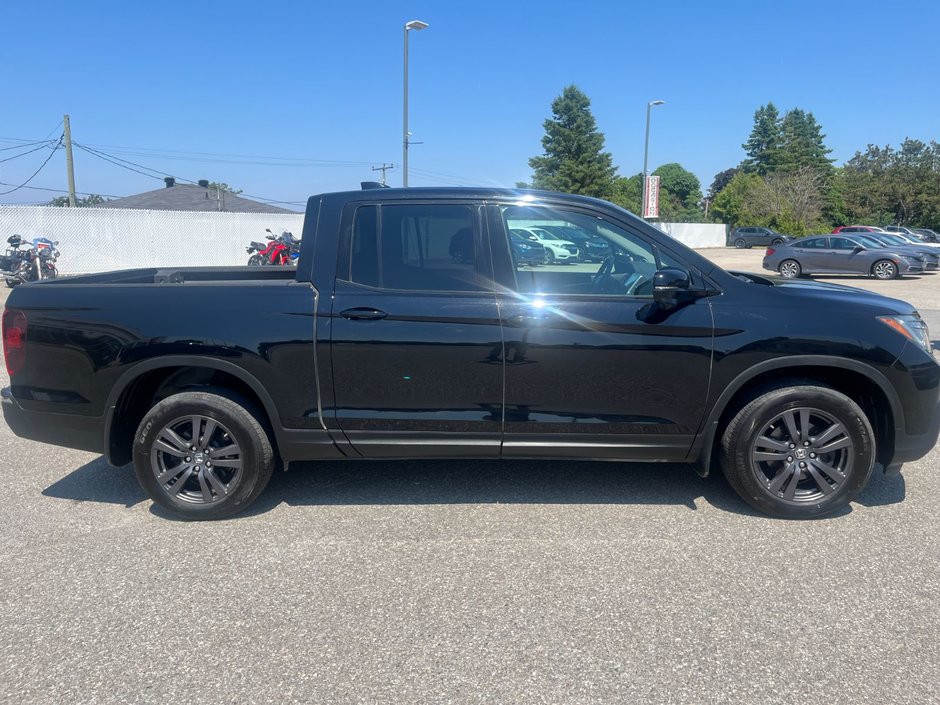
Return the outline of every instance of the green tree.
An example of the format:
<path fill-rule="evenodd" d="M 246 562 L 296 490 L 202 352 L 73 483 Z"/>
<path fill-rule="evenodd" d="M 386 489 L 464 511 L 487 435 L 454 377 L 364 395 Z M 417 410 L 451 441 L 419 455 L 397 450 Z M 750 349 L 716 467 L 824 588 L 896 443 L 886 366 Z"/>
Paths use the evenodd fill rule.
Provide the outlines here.
<path fill-rule="evenodd" d="M 643 179 L 642 172 L 629 177 L 619 177 L 613 180 L 611 192 L 610 200 L 616 204 L 635 214 L 640 214 L 642 207 Z"/>
<path fill-rule="evenodd" d="M 702 201 L 701 184 L 697 177 L 677 163 L 668 163 L 657 168 L 652 174 L 660 177 L 660 220 L 667 222 L 697 222 L 703 218 L 698 204 Z"/>
<path fill-rule="evenodd" d="M 739 169 L 732 167 L 716 174 L 707 192 L 706 197 L 710 200 L 714 200 L 715 196 L 723 190 L 730 182 L 739 171 Z"/>
<path fill-rule="evenodd" d="M 76 198 L 76 207 L 92 207 L 106 202 L 106 199 L 99 195 L 95 194 L 91 194 L 84 198 Z M 67 196 L 60 196 L 51 200 L 48 205 L 60 207 L 69 207 L 69 200 Z"/>
<path fill-rule="evenodd" d="M 791 172 L 806 168 L 813 169 L 826 176 L 830 175 L 833 169 L 832 160 L 827 157 L 833 151 L 826 147 L 820 126 L 811 112 L 807 113 L 797 107 L 786 113 L 781 123 L 776 153 L 776 162 L 770 171 L 780 171 Z"/>
<path fill-rule="evenodd" d="M 209 182 L 208 189 L 212 191 L 217 191 L 219 190 L 237 195 L 242 193 L 243 191 L 240 189 L 237 190 L 230 186 L 226 183 L 222 182 Z"/>
<path fill-rule="evenodd" d="M 536 188 L 605 198 L 610 195 L 616 172 L 610 152 L 604 152 L 604 135 L 597 130 L 596 121 L 591 111 L 589 98 L 574 85 L 568 85 L 552 104 L 553 117 L 544 121 L 545 134 L 542 139 L 544 154 L 530 159 L 529 164 L 533 170 L 532 187 Z"/>
<path fill-rule="evenodd" d="M 753 128 L 747 142 L 742 145 L 748 157 L 741 163 L 741 169 L 748 173 L 755 173 L 763 175 L 772 171 L 776 168 L 781 131 L 781 121 L 778 109 L 771 101 L 760 107 L 755 111 Z"/>

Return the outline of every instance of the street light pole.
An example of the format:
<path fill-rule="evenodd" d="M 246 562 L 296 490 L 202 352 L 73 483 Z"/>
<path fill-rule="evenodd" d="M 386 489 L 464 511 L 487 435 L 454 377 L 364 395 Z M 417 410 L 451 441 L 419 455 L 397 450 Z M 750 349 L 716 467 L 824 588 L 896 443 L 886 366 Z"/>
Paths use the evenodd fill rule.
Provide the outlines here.
<path fill-rule="evenodd" d="M 409 31 L 413 29 L 417 31 L 429 27 L 427 23 L 417 20 L 408 21 L 404 26 L 404 62 L 403 103 L 403 186 L 408 187 L 408 160 L 409 142 L 408 119 L 408 47 Z"/>
<path fill-rule="evenodd" d="M 654 100 L 647 103 L 646 120 L 644 150 L 643 173 L 643 202 L 641 205 L 641 214 L 645 212 L 648 195 L 648 179 L 649 175 L 648 166 L 648 154 L 649 142 L 650 122 L 651 108 L 658 105 L 662 105 L 666 102 L 662 100 Z"/>

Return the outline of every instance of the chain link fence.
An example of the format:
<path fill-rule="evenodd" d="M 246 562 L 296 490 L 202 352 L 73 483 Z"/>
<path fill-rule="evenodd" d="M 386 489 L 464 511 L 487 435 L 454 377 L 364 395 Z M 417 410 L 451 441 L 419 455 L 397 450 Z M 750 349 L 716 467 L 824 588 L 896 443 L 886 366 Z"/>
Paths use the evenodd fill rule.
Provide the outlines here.
<path fill-rule="evenodd" d="M 250 241 L 265 241 L 266 227 L 276 234 L 288 229 L 300 238 L 304 214 L 263 214 L 56 207 L 0 205 L 0 248 L 14 232 L 27 240 L 42 236 L 59 242 L 60 258 L 58 264 L 61 275 L 88 273 L 139 267 L 208 266 L 246 265 L 248 256 L 245 250 Z"/>

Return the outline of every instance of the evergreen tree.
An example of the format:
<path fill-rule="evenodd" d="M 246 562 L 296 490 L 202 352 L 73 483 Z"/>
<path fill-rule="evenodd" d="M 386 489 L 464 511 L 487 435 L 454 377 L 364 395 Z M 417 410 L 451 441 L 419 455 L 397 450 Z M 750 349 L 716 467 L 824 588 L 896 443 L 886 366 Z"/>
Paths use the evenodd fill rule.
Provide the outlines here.
<path fill-rule="evenodd" d="M 808 168 L 828 177 L 832 172 L 832 160 L 827 157 L 832 150 L 826 148 L 821 128 L 812 113 L 807 113 L 800 109 L 796 108 L 787 112 L 781 124 L 781 133 L 778 146 L 776 170 L 791 172 L 804 168 Z"/>
<path fill-rule="evenodd" d="M 552 104 L 553 117 L 544 122 L 545 135 L 542 139 L 544 155 L 531 158 L 528 163 L 533 170 L 532 187 L 542 189 L 600 197 L 610 196 L 616 171 L 610 153 L 604 151 L 604 136 L 597 128 L 588 97 L 574 85 L 569 85 Z"/>
<path fill-rule="evenodd" d="M 745 173 L 755 173 L 763 175 L 773 171 L 776 167 L 778 156 L 778 150 L 781 134 L 781 121 L 778 110 L 771 101 L 765 106 L 759 107 L 754 115 L 754 124 L 748 141 L 742 146 L 748 156 L 742 163 L 741 168 Z"/>

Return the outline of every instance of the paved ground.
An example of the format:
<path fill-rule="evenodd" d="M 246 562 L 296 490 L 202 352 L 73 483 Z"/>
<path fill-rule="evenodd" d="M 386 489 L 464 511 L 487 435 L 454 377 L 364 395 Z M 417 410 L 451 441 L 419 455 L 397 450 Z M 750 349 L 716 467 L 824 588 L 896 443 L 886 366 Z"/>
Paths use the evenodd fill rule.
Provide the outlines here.
<path fill-rule="evenodd" d="M 278 476 L 250 515 L 225 522 L 192 524 L 169 520 L 153 510 L 128 469 L 113 469 L 92 455 L 17 440 L 1 424 L 0 560 L 0 703 L 568 702 L 637 703 L 939 703 L 940 661 L 940 464 L 937 450 L 893 480 L 876 477 L 850 512 L 818 522 L 786 522 L 754 516 L 718 477 L 702 480 L 684 466 L 595 464 L 573 462 L 326 464 Z M 940 275 L 908 281 L 860 284 L 902 295 L 929 310 L 940 310 Z M 759 251 L 709 253 L 718 261 L 751 270 L 759 268 Z"/>

